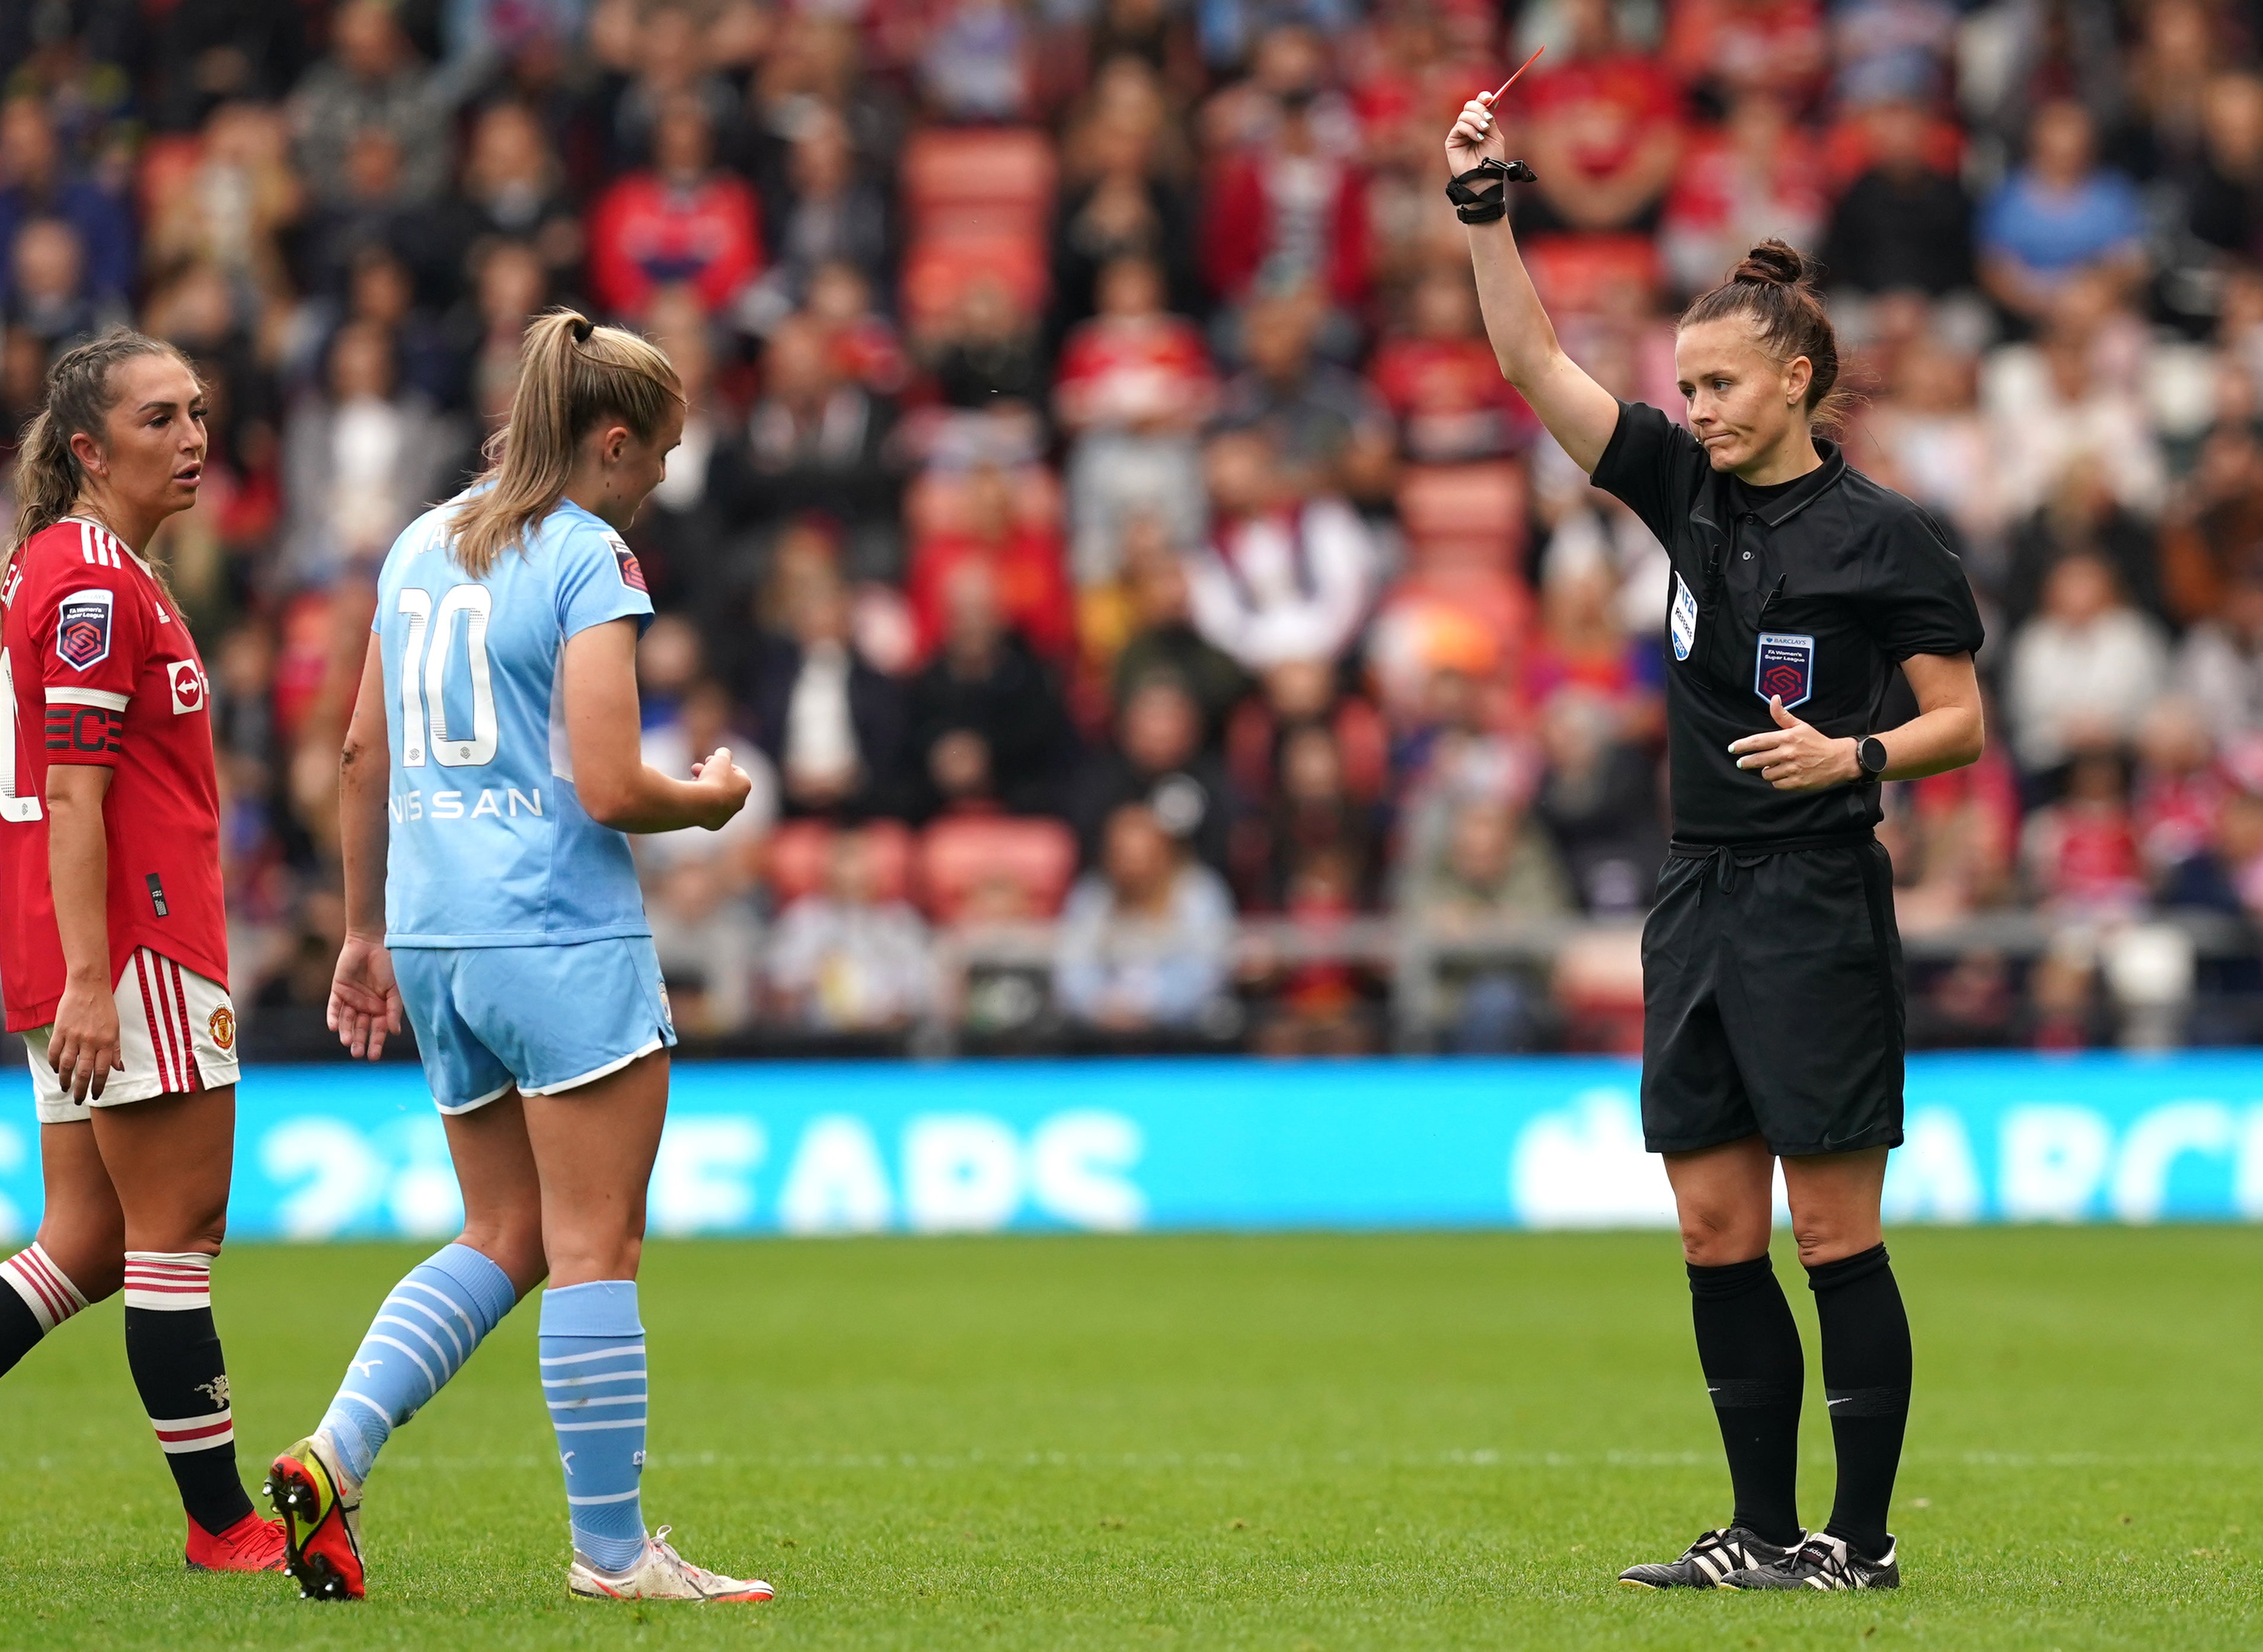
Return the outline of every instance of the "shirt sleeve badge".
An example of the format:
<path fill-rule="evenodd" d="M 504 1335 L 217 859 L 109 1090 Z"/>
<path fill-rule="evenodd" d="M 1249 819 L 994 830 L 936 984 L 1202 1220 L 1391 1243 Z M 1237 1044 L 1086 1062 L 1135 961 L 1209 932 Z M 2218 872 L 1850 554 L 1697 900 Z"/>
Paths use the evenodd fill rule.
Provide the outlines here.
<path fill-rule="evenodd" d="M 1694 646 L 1698 611 L 1696 601 L 1678 570 L 1674 577 L 1674 590 L 1669 618 L 1670 638 L 1675 659 L 1681 662 L 1688 660 Z"/>
<path fill-rule="evenodd" d="M 608 535 L 608 542 L 614 555 L 619 576 L 625 587 L 648 595 L 648 588 L 638 559 L 624 541 L 617 536 Z"/>
<path fill-rule="evenodd" d="M 109 589 L 93 588 L 76 593 L 63 599 L 58 609 L 56 653 L 63 663 L 82 673 L 105 660 L 111 653 L 114 595 Z"/>

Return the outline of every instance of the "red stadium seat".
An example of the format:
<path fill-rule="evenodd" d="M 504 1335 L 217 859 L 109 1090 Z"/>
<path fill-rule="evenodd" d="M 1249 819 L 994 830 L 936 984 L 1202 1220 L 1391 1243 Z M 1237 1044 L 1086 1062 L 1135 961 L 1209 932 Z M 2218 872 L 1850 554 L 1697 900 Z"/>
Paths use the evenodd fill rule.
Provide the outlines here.
<path fill-rule="evenodd" d="M 1044 241 L 1054 192 L 1055 166 L 1052 147 L 1046 134 L 1033 128 L 928 131 L 915 136 L 905 147 L 900 166 L 902 200 L 915 240 L 1013 238 Z"/>
<path fill-rule="evenodd" d="M 1515 460 L 1478 464 L 1406 466 L 1396 491 L 1399 518 L 1418 568 L 1471 566 L 1510 574 L 1520 570 L 1525 538 L 1526 487 L 1522 466 Z"/>
<path fill-rule="evenodd" d="M 856 828 L 842 828 L 820 819 L 784 821 L 773 830 L 765 846 L 765 876 L 777 905 L 782 906 L 823 886 L 827 855 L 837 830 L 861 830 L 865 836 L 873 876 L 873 900 L 886 902 L 906 899 L 910 885 L 912 839 L 908 827 L 894 820 L 876 820 Z"/>
<path fill-rule="evenodd" d="M 1538 235 L 1520 249 L 1544 304 L 1554 314 L 1581 314 L 1608 308 L 1630 308 L 1647 314 L 1660 284 L 1660 268 L 1655 241 L 1639 234 L 1609 232 Z M 1632 286 L 1639 299 L 1632 306 L 1613 303 L 1614 291 L 1622 293 Z"/>
<path fill-rule="evenodd" d="M 1075 875 L 1079 852 L 1074 834 L 1064 823 L 1053 819 L 972 815 L 942 819 L 927 828 L 919 840 L 920 876 L 927 912 L 936 922 L 948 924 L 967 918 L 1049 918 L 1057 913 Z"/>

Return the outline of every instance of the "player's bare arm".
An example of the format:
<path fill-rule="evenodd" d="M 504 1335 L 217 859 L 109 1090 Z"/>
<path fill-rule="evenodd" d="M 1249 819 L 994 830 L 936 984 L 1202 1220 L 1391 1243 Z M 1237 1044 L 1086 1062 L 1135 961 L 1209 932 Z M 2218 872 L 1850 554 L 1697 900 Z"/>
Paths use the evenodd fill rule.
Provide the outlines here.
<path fill-rule="evenodd" d="M 119 1021 L 114 998 L 107 925 L 107 849 L 103 804 L 112 778 L 112 769 L 101 765 L 57 763 L 47 771 L 50 872 L 58 931 L 66 967 L 66 983 L 48 1044 L 49 1061 L 76 1100 L 101 1097 L 109 1074 L 121 1068 Z"/>
<path fill-rule="evenodd" d="M 1920 778 L 1968 765 L 1979 758 L 1985 745 L 1984 717 L 1973 657 L 1968 653 L 1951 656 L 1912 655 L 1902 666 L 1920 708 L 1919 717 L 1876 736 L 1886 748 L 1889 763 L 1878 778 L 1897 781 Z M 1738 740 L 1728 747 L 1740 769 L 1757 770 L 1780 791 L 1817 790 L 1863 779 L 1857 758 L 1858 740 L 1853 737 L 1831 738 L 1784 710 L 1780 697 L 1771 697 L 1768 709 L 1777 727 Z"/>
<path fill-rule="evenodd" d="M 1487 335 L 1504 377 L 1518 390 L 1550 432 L 1583 471 L 1592 471 L 1600 461 L 1618 421 L 1618 401 L 1565 355 L 1518 253 L 1507 219 L 1465 227 Z M 1449 172 L 1457 177 L 1487 160 L 1507 160 L 1506 139 L 1492 105 L 1495 94 L 1486 91 L 1464 105 L 1444 143 Z"/>
<path fill-rule="evenodd" d="M 380 1058 L 387 1035 L 402 1031 L 401 999 L 385 938 L 383 891 L 387 829 L 386 804 L 389 749 L 386 735 L 381 648 L 372 636 L 340 761 L 340 836 L 346 912 L 346 936 L 336 967 L 326 1022 L 354 1057 Z"/>
<path fill-rule="evenodd" d="M 694 779 L 686 782 L 663 775 L 642 761 L 634 662 L 636 622 L 624 618 L 589 627 L 570 638 L 564 647 L 564 718 L 577 798 L 585 811 L 601 825 L 630 833 L 662 833 L 692 826 L 719 829 L 742 807 L 751 790 L 751 779 L 732 762 L 728 748 L 720 748 L 694 766 Z"/>

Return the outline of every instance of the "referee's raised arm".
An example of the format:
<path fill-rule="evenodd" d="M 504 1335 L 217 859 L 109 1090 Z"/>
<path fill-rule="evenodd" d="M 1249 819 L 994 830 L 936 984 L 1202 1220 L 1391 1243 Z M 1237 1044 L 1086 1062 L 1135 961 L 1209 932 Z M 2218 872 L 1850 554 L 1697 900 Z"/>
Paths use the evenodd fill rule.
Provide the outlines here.
<path fill-rule="evenodd" d="M 1493 109 L 1493 94 L 1486 91 L 1465 103 L 1445 141 L 1446 157 L 1456 187 L 1457 211 L 1466 228 L 1487 338 L 1503 373 L 1580 469 L 1592 473 L 1609 442 L 1619 416 L 1618 401 L 1565 353 L 1517 250 L 1506 213 L 1507 182 L 1512 178 L 1502 127 Z"/>

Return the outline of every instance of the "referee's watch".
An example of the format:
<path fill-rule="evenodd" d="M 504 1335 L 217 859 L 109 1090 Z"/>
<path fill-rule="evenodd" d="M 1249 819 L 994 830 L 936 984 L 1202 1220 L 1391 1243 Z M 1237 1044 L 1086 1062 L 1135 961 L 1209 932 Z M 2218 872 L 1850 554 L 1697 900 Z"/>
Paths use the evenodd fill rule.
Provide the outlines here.
<path fill-rule="evenodd" d="M 1855 754 L 1858 770 L 1858 783 L 1869 783 L 1879 780 L 1889 763 L 1889 754 L 1882 739 L 1873 734 L 1857 739 Z"/>

